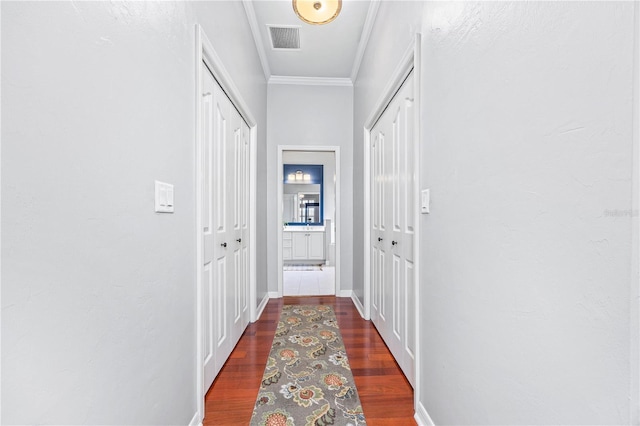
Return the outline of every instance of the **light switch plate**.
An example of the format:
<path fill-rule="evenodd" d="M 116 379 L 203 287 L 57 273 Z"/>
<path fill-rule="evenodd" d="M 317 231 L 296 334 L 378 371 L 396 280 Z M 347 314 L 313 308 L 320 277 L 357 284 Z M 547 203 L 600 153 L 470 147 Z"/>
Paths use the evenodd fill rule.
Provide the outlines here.
<path fill-rule="evenodd" d="M 424 214 L 428 214 L 430 211 L 430 189 L 423 189 L 421 192 L 421 213 Z"/>
<path fill-rule="evenodd" d="M 164 213 L 174 213 L 174 185 L 158 181 L 155 181 L 155 212 Z"/>

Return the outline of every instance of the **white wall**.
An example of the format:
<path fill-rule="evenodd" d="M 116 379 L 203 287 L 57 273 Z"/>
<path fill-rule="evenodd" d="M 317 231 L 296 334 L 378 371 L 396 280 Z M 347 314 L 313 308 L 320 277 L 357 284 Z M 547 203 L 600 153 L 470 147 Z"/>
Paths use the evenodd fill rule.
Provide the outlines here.
<path fill-rule="evenodd" d="M 420 342 L 421 346 L 420 404 L 438 424 L 638 424 L 637 376 L 638 305 L 628 297 L 637 293 L 637 279 L 631 279 L 632 230 L 638 219 L 632 210 L 632 128 L 633 82 L 634 20 L 634 3 L 557 2 L 495 3 L 426 2 L 422 15 L 422 101 L 421 186 L 431 188 L 431 214 L 421 216 Z M 396 19 L 404 5 L 390 2 L 382 4 L 374 32 L 390 28 L 401 35 L 414 28 L 418 18 Z M 379 38 L 367 48 L 365 61 L 383 66 L 407 46 L 401 36 L 391 41 Z M 366 104 L 384 76 L 365 72 L 355 87 L 355 120 L 356 136 Z"/>
<path fill-rule="evenodd" d="M 340 201 L 342 212 L 341 223 L 337 225 L 340 230 L 342 256 L 340 266 L 340 278 L 342 290 L 351 290 L 352 267 L 351 256 L 353 246 L 351 230 L 353 226 L 352 214 L 353 206 L 353 144 L 352 139 L 353 117 L 353 92 L 351 87 L 324 86 L 280 85 L 270 84 L 268 88 L 267 139 L 268 146 L 267 157 L 267 238 L 270 247 L 276 247 L 278 223 L 277 216 L 277 190 L 278 186 L 277 155 L 277 145 L 326 146 L 340 146 Z M 267 253 L 269 291 L 278 291 L 277 274 L 277 251 L 271 250 Z"/>
<path fill-rule="evenodd" d="M 196 412 L 195 385 L 195 212 L 194 208 L 195 86 L 195 22 L 201 22 L 264 131 L 265 125 L 266 88 L 241 3 L 192 4 L 180 2 L 59 2 L 2 2 L 2 389 L 2 424 L 187 424 Z M 153 213 L 153 183 L 156 179 L 175 184 L 175 215 Z M 222 22 L 228 22 L 224 40 L 210 30 Z"/>
<path fill-rule="evenodd" d="M 421 382 L 427 384 L 423 401 L 437 422 L 450 423 L 620 424 L 629 422 L 630 361 L 630 312 L 631 218 L 608 216 L 607 211 L 631 210 L 632 141 L 633 3 L 570 3 L 427 5 L 424 35 L 423 185 L 432 188 L 433 213 L 423 220 L 423 279 L 430 289 L 423 295 L 422 342 L 439 350 L 427 350 Z"/>
<path fill-rule="evenodd" d="M 635 22 L 634 77 L 634 91 L 633 100 L 634 112 L 633 116 L 634 124 L 633 137 L 634 154 L 632 158 L 633 169 L 632 202 L 632 210 L 635 214 L 632 219 L 633 235 L 631 264 L 632 282 L 629 299 L 630 305 L 630 340 L 631 346 L 630 354 L 631 380 L 630 401 L 640 401 L 640 337 L 640 330 L 640 281 L 640 7 L 635 6 L 634 11 Z M 640 404 L 635 406 L 631 403 L 631 423 L 640 423 Z M 634 324 L 639 325 L 634 328 Z"/>

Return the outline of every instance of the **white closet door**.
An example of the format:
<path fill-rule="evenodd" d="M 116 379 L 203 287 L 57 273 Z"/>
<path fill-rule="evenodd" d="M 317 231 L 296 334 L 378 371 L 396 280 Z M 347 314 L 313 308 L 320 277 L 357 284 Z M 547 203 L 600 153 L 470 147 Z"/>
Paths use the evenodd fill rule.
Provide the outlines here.
<path fill-rule="evenodd" d="M 240 241 L 237 242 L 241 245 L 242 259 L 242 277 L 240 298 L 241 300 L 240 304 L 242 317 L 242 329 L 237 337 L 238 340 L 250 321 L 249 289 L 250 251 L 250 195 L 250 149 L 251 145 L 250 138 L 250 128 L 243 119 L 241 123 L 242 129 L 242 170 L 241 174 L 242 178 L 242 195 L 241 206 L 242 212 L 241 216 L 242 220 L 241 224 Z"/>
<path fill-rule="evenodd" d="M 216 84 L 205 65 L 203 64 L 202 83 L 203 91 L 201 101 L 202 115 L 201 136 L 202 144 L 201 148 L 202 158 L 202 227 L 201 234 L 203 245 L 203 263 L 200 270 L 203 294 L 202 301 L 204 362 L 204 386 L 207 390 L 212 383 L 217 373 L 216 366 L 215 335 L 216 325 L 214 313 L 217 309 L 216 299 L 217 295 L 214 276 L 215 272 L 214 263 L 214 191 L 213 173 L 215 169 L 213 152 L 215 148 L 215 130 L 214 122 L 215 116 L 214 93 Z"/>
<path fill-rule="evenodd" d="M 204 385 L 207 390 L 224 364 L 248 323 L 248 262 L 249 248 L 248 215 L 249 129 L 229 99 L 212 76 L 207 67 L 203 64 L 203 90 L 202 99 L 203 123 L 202 128 L 203 178 L 203 225 L 202 234 L 204 250 L 204 261 L 202 266 L 204 338 Z"/>
<path fill-rule="evenodd" d="M 414 125 L 413 75 L 410 74 L 392 100 L 371 132 L 371 225 L 371 269 L 372 287 L 371 318 L 409 381 L 413 386 L 415 373 L 415 323 L 416 319 L 414 305 L 414 259 L 413 252 L 415 199 L 414 194 L 415 175 L 413 165 Z"/>
<path fill-rule="evenodd" d="M 227 282 L 231 295 L 229 302 L 232 309 L 231 322 L 231 333 L 233 344 L 237 343 L 248 323 L 248 259 L 249 255 L 248 246 L 248 213 L 249 197 L 248 179 L 249 155 L 249 131 L 248 127 L 234 107 L 231 107 L 231 118 L 232 138 L 229 142 L 230 153 L 229 160 L 233 166 L 232 172 L 233 176 L 229 183 L 228 194 L 232 199 L 228 206 L 230 210 L 232 220 L 230 224 L 231 238 L 228 242 L 228 249 L 232 252 L 233 276 Z"/>

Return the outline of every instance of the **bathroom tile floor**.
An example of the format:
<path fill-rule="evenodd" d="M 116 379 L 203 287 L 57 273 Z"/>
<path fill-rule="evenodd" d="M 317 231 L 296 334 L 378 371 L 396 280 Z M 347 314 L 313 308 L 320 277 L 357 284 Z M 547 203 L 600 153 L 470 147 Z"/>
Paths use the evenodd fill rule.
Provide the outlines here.
<path fill-rule="evenodd" d="M 283 271 L 283 292 L 284 296 L 306 296 L 331 295 L 335 295 L 335 267 L 331 266 L 323 266 L 321 271 Z"/>

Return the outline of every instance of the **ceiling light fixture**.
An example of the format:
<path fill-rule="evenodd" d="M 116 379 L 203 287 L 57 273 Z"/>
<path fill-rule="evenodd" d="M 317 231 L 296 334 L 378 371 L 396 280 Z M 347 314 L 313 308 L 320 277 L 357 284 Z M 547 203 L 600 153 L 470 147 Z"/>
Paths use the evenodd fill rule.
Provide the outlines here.
<path fill-rule="evenodd" d="M 293 173 L 289 173 L 287 176 L 287 182 L 290 183 L 311 183 L 312 179 L 312 178 L 311 174 L 303 172 L 302 170 L 298 170 Z"/>
<path fill-rule="evenodd" d="M 328 23 L 332 21 L 337 17 L 341 10 L 342 0 L 292 0 L 293 4 L 293 9 L 300 19 L 307 23 L 315 25 L 320 25 Z"/>

